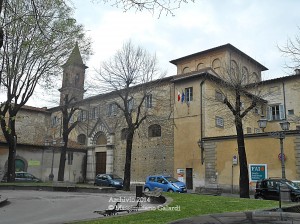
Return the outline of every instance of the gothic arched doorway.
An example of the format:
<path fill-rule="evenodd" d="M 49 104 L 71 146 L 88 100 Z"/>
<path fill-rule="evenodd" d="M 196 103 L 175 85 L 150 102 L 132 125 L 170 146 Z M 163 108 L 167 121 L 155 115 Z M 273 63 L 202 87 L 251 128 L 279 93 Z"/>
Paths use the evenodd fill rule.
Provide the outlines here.
<path fill-rule="evenodd" d="M 106 148 L 107 140 L 106 136 L 104 132 L 98 132 L 97 135 L 96 142 L 95 140 L 96 146 L 96 175 L 106 173 L 106 161 L 107 155 Z"/>

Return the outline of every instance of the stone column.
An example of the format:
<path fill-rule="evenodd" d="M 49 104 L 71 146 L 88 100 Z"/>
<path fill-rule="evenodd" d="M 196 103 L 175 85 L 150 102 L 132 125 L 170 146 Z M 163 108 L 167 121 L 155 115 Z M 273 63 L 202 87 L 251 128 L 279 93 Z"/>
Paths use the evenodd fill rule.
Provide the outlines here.
<path fill-rule="evenodd" d="M 107 146 L 106 161 L 106 171 L 108 174 L 112 174 L 113 172 L 113 162 L 114 158 L 113 155 L 114 157 L 113 147 L 109 146 Z"/>
<path fill-rule="evenodd" d="M 86 173 L 86 178 L 88 182 L 90 181 L 94 181 L 95 175 L 95 154 L 94 149 L 88 149 L 87 154 L 87 171 L 86 169 L 87 175 Z"/>

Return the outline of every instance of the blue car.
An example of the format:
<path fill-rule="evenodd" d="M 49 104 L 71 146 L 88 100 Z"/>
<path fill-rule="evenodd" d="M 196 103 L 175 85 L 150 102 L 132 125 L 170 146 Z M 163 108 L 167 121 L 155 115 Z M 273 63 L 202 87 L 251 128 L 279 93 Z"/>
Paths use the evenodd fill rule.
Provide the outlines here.
<path fill-rule="evenodd" d="M 116 175 L 112 174 L 98 174 L 95 179 L 94 185 L 100 186 L 104 186 L 115 187 L 117 189 L 123 189 L 123 179 L 120 177 Z"/>
<path fill-rule="evenodd" d="M 186 184 L 170 176 L 160 175 L 154 175 L 152 176 L 148 176 L 146 179 L 145 185 L 144 186 L 144 190 L 145 192 L 154 190 L 154 188 L 160 188 L 164 190 L 162 191 L 169 192 L 173 192 L 186 193 L 187 191 Z"/>

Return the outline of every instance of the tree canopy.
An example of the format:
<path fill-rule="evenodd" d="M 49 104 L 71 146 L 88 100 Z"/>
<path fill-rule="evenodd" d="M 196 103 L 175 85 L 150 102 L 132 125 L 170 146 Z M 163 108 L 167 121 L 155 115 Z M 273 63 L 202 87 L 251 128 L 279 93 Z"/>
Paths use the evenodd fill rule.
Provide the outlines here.
<path fill-rule="evenodd" d="M 29 100 L 38 84 L 49 86 L 54 78 L 61 72 L 60 67 L 65 61 L 76 42 L 79 42 L 87 56 L 90 52 L 90 41 L 85 35 L 83 26 L 77 24 L 72 17 L 72 9 L 66 5 L 63 0 L 51 0 L 47 1 L 41 0 L 28 1 L 16 0 L 14 1 L 4 1 L 2 7 L 1 25 L 4 33 L 3 47 L 0 52 L 1 64 L 1 87 L 2 91 L 6 96 L 5 100 L 0 104 L 0 115 L 1 127 L 9 147 L 8 172 L 8 182 L 14 174 L 14 160 L 16 140 L 15 124 L 16 116 L 21 107 Z"/>

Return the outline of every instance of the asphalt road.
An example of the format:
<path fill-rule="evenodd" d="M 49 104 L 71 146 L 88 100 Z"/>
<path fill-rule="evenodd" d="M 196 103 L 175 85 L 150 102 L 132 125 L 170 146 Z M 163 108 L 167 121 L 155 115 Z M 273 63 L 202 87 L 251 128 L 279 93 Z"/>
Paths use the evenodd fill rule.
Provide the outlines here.
<path fill-rule="evenodd" d="M 104 216 L 92 212 L 96 210 L 104 210 L 111 206 L 115 205 L 114 199 L 115 200 L 123 199 L 128 200 L 120 203 L 126 207 L 138 204 L 135 201 L 135 194 L 121 191 L 117 193 L 113 194 L 65 192 L 35 191 L 11 190 L 1 190 L 0 194 L 4 197 L 8 198 L 8 204 L 0 207 L 0 224 L 15 224 L 19 223 L 26 224 L 56 224 L 79 220 L 99 218 Z"/>

